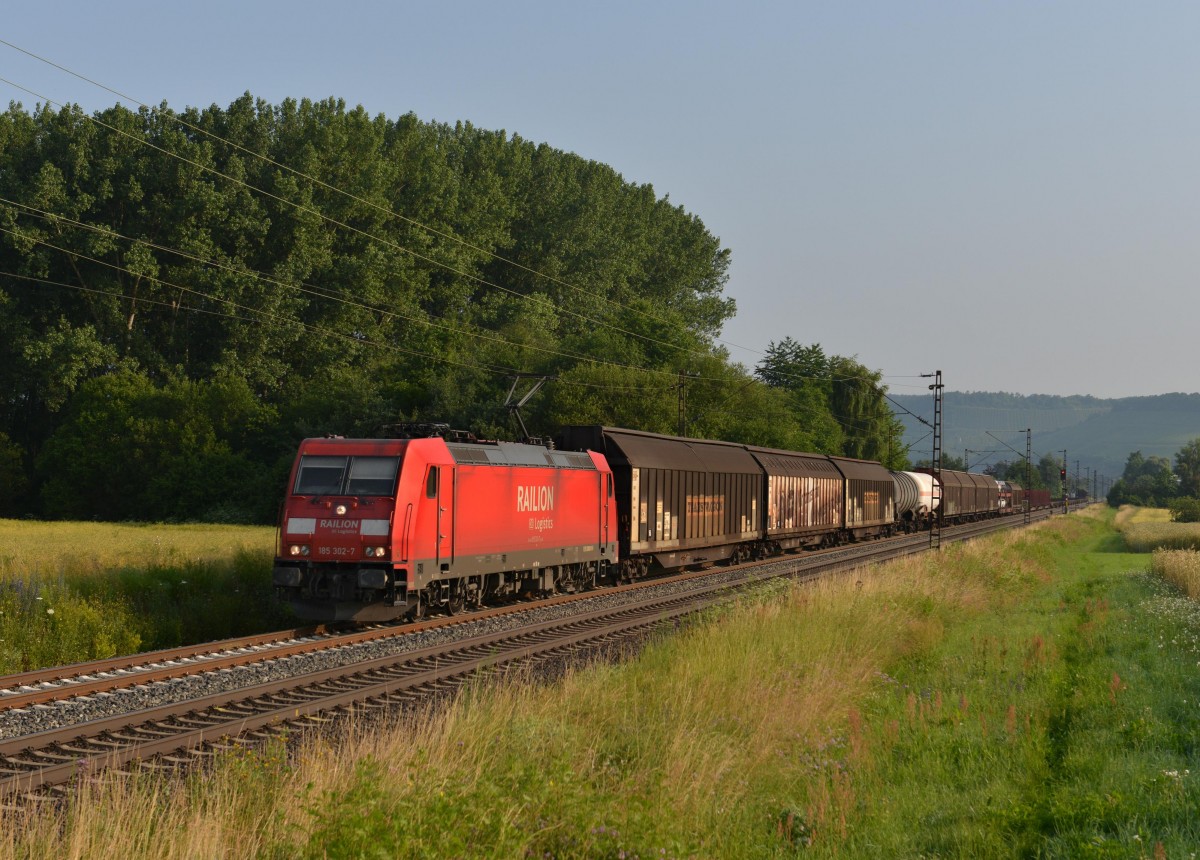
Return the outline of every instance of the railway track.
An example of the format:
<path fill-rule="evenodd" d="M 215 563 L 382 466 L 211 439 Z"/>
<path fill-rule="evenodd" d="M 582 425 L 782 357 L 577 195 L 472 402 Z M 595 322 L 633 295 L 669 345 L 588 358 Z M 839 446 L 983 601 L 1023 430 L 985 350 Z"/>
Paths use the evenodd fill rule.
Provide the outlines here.
<path fill-rule="evenodd" d="M 337 716 L 407 705 L 450 692 L 466 681 L 620 646 L 724 600 L 750 586 L 779 576 L 814 577 L 926 551 L 929 535 L 921 534 L 816 553 L 787 556 L 764 563 L 697 572 L 610 589 L 411 624 L 341 633 L 310 628 L 88 664 L 0 679 L 6 689 L 0 693 L 0 732 L 10 729 L 0 744 L 0 799 L 7 803 L 56 797 L 77 776 L 136 765 L 178 769 L 195 763 L 234 743 L 257 743 L 282 734 L 308 730 Z M 1002 518 L 957 528 L 943 535 L 943 542 L 964 540 L 1021 523 Z M 282 667 L 301 655 L 308 661 L 294 671 L 272 672 L 226 684 L 233 671 L 265 666 Z M 190 678 L 207 681 L 173 702 L 135 692 L 186 684 Z M 71 714 L 72 704 L 97 704 L 115 712 L 91 719 L 86 706 Z M 389 642 L 396 650 L 370 656 L 369 649 Z M 336 653 L 343 659 L 312 663 L 313 655 Z M 122 691 L 129 692 L 129 707 L 116 707 Z"/>

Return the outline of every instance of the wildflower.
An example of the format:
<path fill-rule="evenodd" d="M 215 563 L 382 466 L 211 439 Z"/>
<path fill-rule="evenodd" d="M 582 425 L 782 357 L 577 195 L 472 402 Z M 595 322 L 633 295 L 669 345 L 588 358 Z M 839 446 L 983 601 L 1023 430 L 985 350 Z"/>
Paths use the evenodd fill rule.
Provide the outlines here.
<path fill-rule="evenodd" d="M 47 612 L 48 615 L 54 615 L 56 611 L 52 608 L 47 608 L 46 612 Z"/>

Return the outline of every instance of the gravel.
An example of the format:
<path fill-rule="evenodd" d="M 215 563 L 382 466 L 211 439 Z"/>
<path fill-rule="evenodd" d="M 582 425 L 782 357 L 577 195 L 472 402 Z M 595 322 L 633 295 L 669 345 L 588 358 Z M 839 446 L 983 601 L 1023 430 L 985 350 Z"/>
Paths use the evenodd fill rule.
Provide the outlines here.
<path fill-rule="evenodd" d="M 649 594 L 663 596 L 687 592 L 695 587 L 695 581 L 684 583 L 666 583 L 633 594 L 600 592 L 585 600 L 539 608 L 532 604 L 528 612 L 474 620 L 429 630 L 418 631 L 368 643 L 340 646 L 309 654 L 265 660 L 250 666 L 214 671 L 45 704 L 0 712 L 0 740 L 8 740 L 73 725 L 80 725 L 82 735 L 86 723 L 224 693 L 389 656 L 397 656 L 433 646 L 451 644 L 477 636 L 513 630 L 546 621 L 559 620 L 587 612 L 620 607 Z M 717 570 L 705 582 L 725 582 L 743 578 L 742 572 Z"/>

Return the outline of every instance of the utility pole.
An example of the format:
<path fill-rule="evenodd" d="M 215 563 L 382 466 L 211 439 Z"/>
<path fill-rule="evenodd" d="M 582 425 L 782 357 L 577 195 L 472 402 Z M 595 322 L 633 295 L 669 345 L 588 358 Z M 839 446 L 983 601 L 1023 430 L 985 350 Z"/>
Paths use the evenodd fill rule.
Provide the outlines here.
<path fill-rule="evenodd" d="M 679 381 L 676 386 L 678 390 L 678 432 L 681 437 L 687 437 L 687 407 L 686 403 L 687 391 L 687 378 L 695 375 L 682 370 L 679 373 Z"/>
<path fill-rule="evenodd" d="M 934 394 L 933 450 L 932 454 L 931 469 L 934 485 L 933 490 L 938 503 L 936 512 L 932 519 L 930 534 L 930 549 L 940 549 L 940 540 L 944 517 L 944 511 L 942 491 L 942 441 L 943 419 L 943 391 L 942 372 L 938 370 L 933 374 L 921 374 L 926 378 L 932 377 L 936 380 L 928 387 Z"/>
<path fill-rule="evenodd" d="M 1060 470 L 1060 490 L 1063 502 L 1063 512 L 1066 513 L 1068 508 L 1066 489 L 1066 481 L 1068 461 L 1067 454 L 1067 449 L 1062 449 L 1063 460 Z"/>
<path fill-rule="evenodd" d="M 1031 438 L 1031 428 L 1027 428 L 1026 432 L 1027 438 L 1027 446 L 1025 458 L 1026 468 L 1025 480 L 1024 515 L 1024 524 L 1029 525 L 1031 521 L 1031 509 L 1029 495 L 1032 477 L 1032 470 L 1031 459 L 1032 455 Z"/>

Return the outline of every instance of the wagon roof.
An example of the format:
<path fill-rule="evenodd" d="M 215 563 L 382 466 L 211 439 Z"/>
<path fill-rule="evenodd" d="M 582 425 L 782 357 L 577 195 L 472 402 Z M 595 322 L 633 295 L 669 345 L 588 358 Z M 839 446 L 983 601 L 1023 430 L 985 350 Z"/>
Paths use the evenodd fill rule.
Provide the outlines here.
<path fill-rule="evenodd" d="M 891 482 L 892 478 L 890 472 L 878 462 L 838 457 L 829 457 L 847 479 L 883 481 Z"/>
<path fill-rule="evenodd" d="M 761 474 L 761 468 L 744 446 L 726 442 L 680 438 L 617 428 L 599 428 L 608 443 L 606 452 L 614 462 L 625 462 L 632 466 L 687 471 L 707 471 L 740 474 Z"/>

